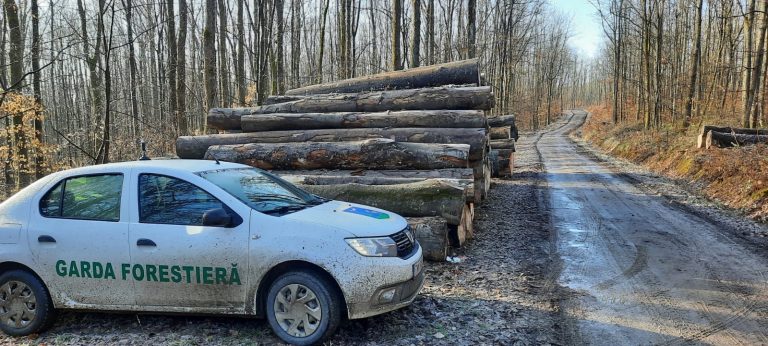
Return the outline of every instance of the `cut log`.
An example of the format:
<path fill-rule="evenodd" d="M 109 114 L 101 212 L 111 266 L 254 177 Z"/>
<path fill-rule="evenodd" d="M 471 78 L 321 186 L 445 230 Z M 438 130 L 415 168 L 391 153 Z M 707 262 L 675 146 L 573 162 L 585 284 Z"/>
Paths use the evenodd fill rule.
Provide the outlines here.
<path fill-rule="evenodd" d="M 768 144 L 768 134 L 762 135 L 740 134 L 728 133 L 724 133 L 713 131 L 708 131 L 706 136 L 705 145 L 707 150 L 713 146 L 723 148 L 738 146 L 753 145 L 759 143 Z"/>
<path fill-rule="evenodd" d="M 430 178 L 458 179 L 465 180 L 470 180 L 474 179 L 472 168 L 456 168 L 452 169 L 418 170 L 326 170 L 322 169 L 318 170 L 302 170 L 280 171 L 271 171 L 278 176 L 289 175 L 326 176 L 360 176 L 369 177 L 392 178 L 418 178 L 422 180 Z"/>
<path fill-rule="evenodd" d="M 473 202 L 475 197 L 474 190 L 474 181 L 470 179 L 456 179 L 434 178 L 405 178 L 383 177 L 353 176 L 326 176 L 304 175 L 281 175 L 281 178 L 295 185 L 333 185 L 350 184 L 373 185 L 388 185 L 407 184 L 429 180 L 433 180 L 463 188 L 465 192 L 465 200 L 468 202 Z"/>
<path fill-rule="evenodd" d="M 500 140 L 491 140 L 489 144 L 491 149 L 514 149 L 515 147 L 515 140 L 513 139 L 504 139 Z"/>
<path fill-rule="evenodd" d="M 298 95 L 294 96 L 286 95 L 273 95 L 268 97 L 261 103 L 264 105 L 269 105 L 282 103 L 294 101 L 302 99 L 304 97 Z"/>
<path fill-rule="evenodd" d="M 271 113 L 317 113 L 340 112 L 373 112 L 405 110 L 434 110 L 445 109 L 468 110 L 490 110 L 494 105 L 494 97 L 490 87 L 438 87 L 432 88 L 397 90 L 346 94 L 331 94 L 310 96 L 294 101 L 270 105 L 265 105 L 252 109 L 256 113 L 264 114 Z"/>
<path fill-rule="evenodd" d="M 352 184 L 330 185 L 299 185 L 304 189 L 311 193 L 331 199 L 367 205 L 390 211 L 405 217 L 439 216 L 445 218 L 448 224 L 457 225 L 461 223 L 462 211 L 465 205 L 465 188 L 437 180 L 425 180 L 425 181 L 407 184 L 389 185 L 370 185 Z"/>
<path fill-rule="evenodd" d="M 351 183 L 367 185 L 386 185 L 407 184 L 432 179 L 443 181 L 447 183 L 467 187 L 472 187 L 473 183 L 473 179 L 457 179 L 435 178 L 391 177 L 363 176 L 343 176 L 321 175 L 308 175 L 284 174 L 279 176 L 292 184 L 303 185 L 326 185 L 347 184 Z"/>
<path fill-rule="evenodd" d="M 286 95 L 297 95 L 339 93 L 351 93 L 378 90 L 409 89 L 429 87 L 453 84 L 474 84 L 479 83 L 478 59 L 470 59 L 461 61 L 415 68 L 399 71 L 389 72 L 315 85 L 312 85 L 286 91 Z"/>
<path fill-rule="evenodd" d="M 498 177 L 500 173 L 501 168 L 499 162 L 499 157 L 498 150 L 493 149 L 489 152 L 488 157 L 490 161 L 491 165 L 491 176 L 494 177 Z"/>
<path fill-rule="evenodd" d="M 513 115 L 502 115 L 504 116 L 489 117 L 487 118 L 488 126 L 492 127 L 515 126 L 515 116 Z"/>
<path fill-rule="evenodd" d="M 448 246 L 448 225 L 445 219 L 440 217 L 423 217 L 421 218 L 406 218 L 418 242 L 422 248 L 424 259 L 432 261 L 446 261 Z"/>
<path fill-rule="evenodd" d="M 482 111 L 472 110 L 428 110 L 424 111 L 413 110 L 409 111 L 366 113 L 343 112 L 339 113 L 281 113 L 244 115 L 241 120 L 242 130 L 248 132 L 284 130 L 331 129 L 354 128 L 485 128 L 485 121 Z"/>
<path fill-rule="evenodd" d="M 491 140 L 503 140 L 510 139 L 511 137 L 511 129 L 508 125 L 503 127 L 491 127 L 489 131 L 489 135 Z"/>
<path fill-rule="evenodd" d="M 387 139 L 371 139 L 366 141 L 344 142 L 277 143 L 260 143 L 233 145 L 218 145 L 209 147 L 205 155 L 204 159 L 215 159 L 231 162 L 241 163 L 268 170 L 277 169 L 424 169 L 463 168 L 468 166 L 469 144 L 431 144 L 398 142 Z"/>
<path fill-rule="evenodd" d="M 245 114 L 250 114 L 254 108 L 211 108 L 207 116 L 207 127 L 220 130 L 241 130 L 241 117 Z"/>
<path fill-rule="evenodd" d="M 474 230 L 473 225 L 474 213 L 474 209 L 473 204 L 467 203 L 462 210 L 461 222 L 458 227 L 459 234 L 463 233 L 465 240 L 474 238 Z"/>
<path fill-rule="evenodd" d="M 698 138 L 697 143 L 697 148 L 704 148 L 705 146 L 707 134 L 711 131 L 723 133 L 731 133 L 749 135 L 768 135 L 768 129 L 750 129 L 744 128 L 722 127 L 707 125 L 701 127 Z"/>
<path fill-rule="evenodd" d="M 343 129 L 275 131 L 233 134 L 222 134 L 195 136 L 180 136 L 176 142 L 176 153 L 180 158 L 189 159 L 202 159 L 207 149 L 214 145 L 228 145 L 258 143 L 328 142 L 358 141 L 377 138 L 386 138 L 401 142 L 428 143 L 449 143 L 466 144 L 470 145 L 469 160 L 477 160 L 482 158 L 487 142 L 487 137 L 484 129 L 432 128 L 372 128 L 368 129 Z"/>

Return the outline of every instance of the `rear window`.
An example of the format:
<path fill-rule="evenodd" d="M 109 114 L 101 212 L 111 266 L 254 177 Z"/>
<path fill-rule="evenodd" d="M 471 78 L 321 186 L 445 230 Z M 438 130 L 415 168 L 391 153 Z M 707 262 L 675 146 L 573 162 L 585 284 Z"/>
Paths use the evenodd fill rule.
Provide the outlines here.
<path fill-rule="evenodd" d="M 123 178 L 122 174 L 105 174 L 74 177 L 63 180 L 46 193 L 40 202 L 40 212 L 43 217 L 107 221 L 120 221 L 120 206 Z"/>

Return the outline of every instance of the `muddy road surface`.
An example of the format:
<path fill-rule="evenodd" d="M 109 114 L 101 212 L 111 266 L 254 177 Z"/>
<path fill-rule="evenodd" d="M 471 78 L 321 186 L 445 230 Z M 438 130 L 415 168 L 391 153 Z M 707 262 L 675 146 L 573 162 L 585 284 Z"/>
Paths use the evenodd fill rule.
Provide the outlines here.
<path fill-rule="evenodd" d="M 752 250 L 722 226 L 687 211 L 664 197 L 647 193 L 583 150 L 569 138 L 569 134 L 579 128 L 588 114 L 582 111 L 574 111 L 552 130 L 543 134 L 536 145 L 546 171 L 551 220 L 555 235 L 554 243 L 561 262 L 558 282 L 563 288 L 562 312 L 567 321 L 563 337 L 564 344 L 620 345 L 673 344 L 768 345 L 768 264 L 765 253 Z"/>

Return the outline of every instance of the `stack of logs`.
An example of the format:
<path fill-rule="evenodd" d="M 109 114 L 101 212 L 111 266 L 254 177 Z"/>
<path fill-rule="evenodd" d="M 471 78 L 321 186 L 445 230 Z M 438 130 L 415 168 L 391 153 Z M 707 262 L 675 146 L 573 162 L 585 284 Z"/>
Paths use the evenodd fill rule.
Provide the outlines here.
<path fill-rule="evenodd" d="M 483 112 L 494 107 L 494 98 L 490 87 L 480 86 L 477 59 L 462 61 L 362 77 L 290 90 L 284 95 L 269 97 L 262 106 L 250 108 L 212 108 L 207 116 L 208 126 L 220 130 L 219 134 L 179 137 L 175 145 L 179 158 L 220 160 L 242 163 L 270 171 L 314 194 L 327 198 L 368 205 L 391 211 L 406 217 L 424 250 L 425 259 L 445 260 L 449 245 L 458 246 L 471 237 L 474 206 L 485 197 L 490 186 L 491 167 L 487 120 Z M 499 117 L 499 127 L 507 128 L 506 138 L 510 138 L 514 117 Z"/>
<path fill-rule="evenodd" d="M 511 175 L 514 164 L 515 142 L 519 139 L 518 131 L 515 124 L 515 115 L 502 115 L 504 116 L 488 117 L 490 144 L 491 149 L 489 156 L 492 163 L 492 175 L 495 177 Z"/>
<path fill-rule="evenodd" d="M 753 145 L 759 143 L 768 144 L 768 129 L 754 129 L 744 128 L 724 127 L 705 125 L 700 130 L 697 143 L 697 148 L 704 148 L 708 149 L 714 147 L 724 148 L 738 146 Z"/>

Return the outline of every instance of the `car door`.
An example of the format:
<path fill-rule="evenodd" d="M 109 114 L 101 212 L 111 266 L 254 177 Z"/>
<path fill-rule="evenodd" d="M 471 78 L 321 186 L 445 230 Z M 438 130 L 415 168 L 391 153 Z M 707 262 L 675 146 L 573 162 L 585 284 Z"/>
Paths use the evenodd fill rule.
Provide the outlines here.
<path fill-rule="evenodd" d="M 133 278 L 120 275 L 118 270 L 121 265 L 130 261 L 128 245 L 128 214 L 124 207 L 129 200 L 123 172 L 68 177 L 53 183 L 49 189 L 34 198 L 28 231 L 28 241 L 37 266 L 37 271 L 50 290 L 54 304 L 72 307 L 89 307 L 133 304 Z"/>
<path fill-rule="evenodd" d="M 244 275 L 248 269 L 248 252 L 249 232 L 247 212 L 240 215 L 212 194 L 187 180 L 172 176 L 145 172 L 134 176 L 137 182 L 135 223 L 131 221 L 129 239 L 132 264 L 130 274 L 136 282 L 136 303 L 145 306 L 194 307 L 240 311 L 244 309 L 247 283 Z M 203 214 L 208 211 L 223 209 L 232 217 L 232 224 L 227 226 L 203 226 Z"/>

